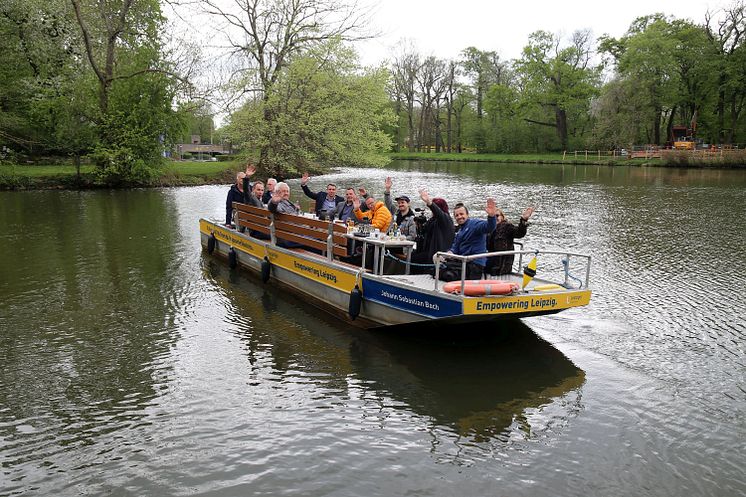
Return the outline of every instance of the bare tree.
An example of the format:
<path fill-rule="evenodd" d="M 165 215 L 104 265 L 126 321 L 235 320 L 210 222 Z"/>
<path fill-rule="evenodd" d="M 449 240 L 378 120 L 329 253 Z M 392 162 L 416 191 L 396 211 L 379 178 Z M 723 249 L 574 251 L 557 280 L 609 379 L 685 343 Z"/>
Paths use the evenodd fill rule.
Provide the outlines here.
<path fill-rule="evenodd" d="M 415 144 L 413 137 L 415 132 L 414 121 L 414 106 L 416 98 L 416 90 L 417 74 L 421 65 L 419 56 L 411 46 L 407 46 L 402 49 L 401 53 L 394 58 L 392 71 L 395 95 L 396 102 L 401 102 L 405 105 L 408 125 L 408 139 L 407 144 L 409 152 L 413 152 L 415 148 Z M 396 116 L 400 116 L 399 111 Z"/>
<path fill-rule="evenodd" d="M 242 93 L 252 92 L 262 101 L 266 103 L 281 73 L 290 63 L 294 57 L 330 40 L 353 41 L 373 36 L 362 32 L 367 20 L 367 11 L 360 10 L 354 1 L 336 0 L 232 0 L 228 3 L 217 0 L 202 0 L 206 12 L 220 21 L 219 31 L 228 43 L 232 54 L 239 59 L 241 66 L 236 72 L 243 80 Z M 261 146 L 260 163 L 265 163 L 273 146 L 271 133 L 268 144 Z M 263 119 L 266 124 L 271 124 L 276 117 L 270 107 L 265 105 Z"/>

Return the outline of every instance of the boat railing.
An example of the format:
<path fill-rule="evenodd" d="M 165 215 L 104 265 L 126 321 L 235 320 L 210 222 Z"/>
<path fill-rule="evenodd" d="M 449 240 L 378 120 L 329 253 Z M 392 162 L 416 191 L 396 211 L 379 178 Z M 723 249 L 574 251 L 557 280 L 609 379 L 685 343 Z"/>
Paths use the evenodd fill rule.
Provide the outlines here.
<path fill-rule="evenodd" d="M 564 279 L 560 284 L 566 288 L 571 288 L 571 279 L 579 284 L 579 288 L 583 287 L 588 288 L 590 275 L 591 255 L 559 250 L 531 250 L 523 249 L 521 250 L 515 250 L 492 252 L 488 252 L 466 256 L 445 252 L 436 252 L 433 257 L 435 269 L 434 282 L 434 290 L 438 291 L 440 270 L 441 263 L 447 260 L 456 260 L 461 262 L 461 286 L 462 292 L 466 279 L 466 267 L 468 262 L 485 257 L 519 255 L 519 268 L 523 268 L 523 255 L 536 257 L 543 256 L 561 256 L 561 269 L 564 275 Z M 584 279 L 573 276 L 570 271 L 572 259 L 578 259 L 585 262 L 583 269 L 584 273 Z"/>

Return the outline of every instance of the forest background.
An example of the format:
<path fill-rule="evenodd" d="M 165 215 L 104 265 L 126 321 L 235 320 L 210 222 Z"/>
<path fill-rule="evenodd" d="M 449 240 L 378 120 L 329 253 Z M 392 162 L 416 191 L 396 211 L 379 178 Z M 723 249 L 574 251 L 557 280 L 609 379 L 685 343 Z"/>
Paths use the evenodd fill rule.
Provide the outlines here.
<path fill-rule="evenodd" d="M 657 13 L 635 19 L 623 36 L 594 38 L 589 28 L 565 36 L 542 30 L 530 34 L 519 57 L 504 61 L 497 52 L 465 46 L 456 59 L 422 54 L 409 42 L 398 43 L 385 63 L 372 67 L 361 66 L 355 43 L 371 38 L 369 12 L 343 0 L 203 0 L 192 2 L 145 0 L 5 0 L 0 9 L 0 151 L 0 176 L 15 175 L 15 165 L 57 159 L 74 164 L 81 181 L 81 164 L 91 163 L 86 181 L 104 185 L 151 184 L 163 176 L 176 143 L 189 143 L 191 135 L 199 135 L 204 143 L 226 144 L 244 158 L 251 158 L 266 175 L 289 177 L 307 169 L 321 171 L 332 166 L 365 166 L 386 164 L 390 152 L 441 152 L 457 154 L 509 154 L 630 149 L 637 145 L 666 145 L 676 124 L 695 129 L 698 142 L 722 147 L 746 144 L 746 4 L 741 0 L 706 11 L 698 21 Z M 213 35 L 209 44 L 191 39 L 178 26 L 187 22 L 185 11 L 209 20 Z"/>

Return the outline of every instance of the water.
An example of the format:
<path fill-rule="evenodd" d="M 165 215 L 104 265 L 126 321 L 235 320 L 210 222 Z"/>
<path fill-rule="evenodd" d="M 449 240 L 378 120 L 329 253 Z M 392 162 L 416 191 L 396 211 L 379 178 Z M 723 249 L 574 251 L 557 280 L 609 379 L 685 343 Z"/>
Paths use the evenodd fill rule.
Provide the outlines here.
<path fill-rule="evenodd" d="M 345 170 L 311 180 L 314 191 L 333 181 L 342 186 L 363 184 L 379 195 L 386 175 L 394 176 L 394 190 L 414 197 L 420 185 L 450 202 L 466 201 L 475 217 L 484 215 L 484 197 L 493 195 L 514 221 L 526 205 L 537 205 L 525 243 L 542 248 L 565 246 L 592 254 L 592 305 L 556 315 L 434 336 L 427 331 L 406 337 L 349 329 L 292 296 L 262 285 L 256 277 L 231 270 L 199 250 L 198 217 L 222 217 L 227 188 L 214 186 L 160 190 L 0 192 L 0 495 L 259 495 L 584 496 L 589 495 L 732 496 L 746 493 L 745 351 L 746 265 L 744 250 L 746 179 L 744 172 L 642 168 L 404 162 L 383 170 Z M 297 180 L 290 182 L 295 198 L 299 192 Z"/>

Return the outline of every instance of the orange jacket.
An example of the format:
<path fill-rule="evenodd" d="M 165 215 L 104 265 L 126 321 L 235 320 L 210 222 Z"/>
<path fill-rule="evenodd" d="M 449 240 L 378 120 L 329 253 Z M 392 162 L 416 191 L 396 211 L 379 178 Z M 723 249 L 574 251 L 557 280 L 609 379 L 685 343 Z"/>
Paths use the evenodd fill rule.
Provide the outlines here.
<path fill-rule="evenodd" d="M 362 212 L 359 208 L 353 211 L 356 217 L 360 220 L 366 218 L 371 219 L 371 226 L 379 229 L 383 234 L 387 231 L 392 220 L 392 216 L 389 210 L 387 209 L 382 201 L 379 201 L 374 204 L 372 211 L 368 211 Z M 371 217 L 371 212 L 372 214 L 372 220 Z"/>

